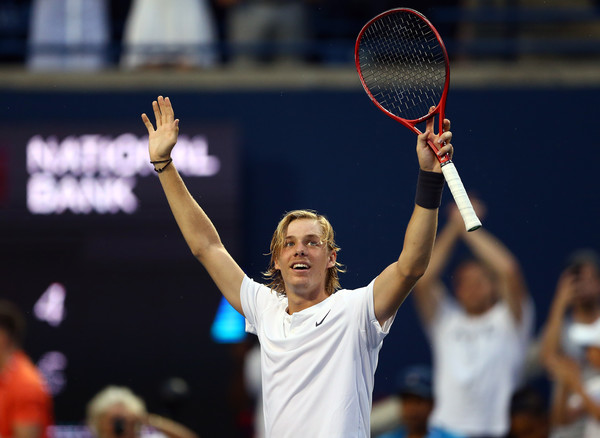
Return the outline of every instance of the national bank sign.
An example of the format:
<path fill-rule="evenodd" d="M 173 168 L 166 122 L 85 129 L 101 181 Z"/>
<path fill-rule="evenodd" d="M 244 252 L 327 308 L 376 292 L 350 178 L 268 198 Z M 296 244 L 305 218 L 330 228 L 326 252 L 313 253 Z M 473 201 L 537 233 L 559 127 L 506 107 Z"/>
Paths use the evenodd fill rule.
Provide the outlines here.
<path fill-rule="evenodd" d="M 26 165 L 28 174 L 27 189 L 27 208 L 31 213 L 47 215 L 63 213 L 67 211 L 78 214 L 100 213 L 98 214 L 133 213 L 139 208 L 139 201 L 134 191 L 139 178 L 155 174 L 149 161 L 148 150 L 148 137 L 127 133 L 116 136 L 95 134 L 73 135 L 61 139 L 55 136 L 44 137 L 37 134 L 28 140 L 26 148 Z M 210 177 L 218 174 L 222 164 L 218 157 L 209 155 L 208 139 L 201 135 L 190 137 L 181 134 L 173 151 L 173 160 L 181 174 L 190 177 Z"/>

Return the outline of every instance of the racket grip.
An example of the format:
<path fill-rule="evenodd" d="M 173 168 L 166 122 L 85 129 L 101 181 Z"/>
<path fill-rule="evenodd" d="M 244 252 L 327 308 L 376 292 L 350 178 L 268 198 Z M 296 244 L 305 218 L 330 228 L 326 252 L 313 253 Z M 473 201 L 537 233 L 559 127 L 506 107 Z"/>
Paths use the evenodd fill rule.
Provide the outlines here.
<path fill-rule="evenodd" d="M 476 230 L 482 226 L 482 225 L 473 208 L 457 170 L 453 162 L 452 161 L 448 161 L 442 165 L 442 172 L 449 187 L 465 224 L 466 230 L 470 232 Z"/>

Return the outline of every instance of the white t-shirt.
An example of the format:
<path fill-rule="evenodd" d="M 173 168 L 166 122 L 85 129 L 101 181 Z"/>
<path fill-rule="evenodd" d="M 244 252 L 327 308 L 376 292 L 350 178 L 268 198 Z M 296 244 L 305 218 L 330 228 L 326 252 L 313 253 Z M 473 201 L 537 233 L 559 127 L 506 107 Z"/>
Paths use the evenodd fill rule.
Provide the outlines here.
<path fill-rule="evenodd" d="M 600 404 L 600 370 L 597 369 L 590 366 L 584 366 L 582 369 L 582 373 L 583 389 L 587 394 L 596 404 Z M 596 419 L 591 415 L 585 415 L 583 418 L 583 432 L 580 436 L 583 438 L 596 438 L 600 437 L 600 421 Z M 569 398 L 567 402 L 570 408 L 573 409 L 583 410 L 583 398 L 578 394 L 572 394 Z"/>
<path fill-rule="evenodd" d="M 373 281 L 366 287 L 354 290 L 340 290 L 320 303 L 291 315 L 287 313 L 287 298 L 279 294 L 245 276 L 241 289 L 241 301 L 246 320 L 246 331 L 257 334 L 261 345 L 261 360 L 266 437 L 279 438 L 293 437 L 330 438 L 370 437 L 370 415 L 375 372 L 383 339 L 388 334 L 394 317 L 389 318 L 382 328 L 375 317 L 373 299 Z"/>
<path fill-rule="evenodd" d="M 462 435 L 479 435 L 504 436 L 508 430 L 510 397 L 520 382 L 521 375 L 533 327 L 534 310 L 529 298 L 524 304 L 521 322 L 517 324 L 507 304 L 501 301 L 481 316 L 469 316 L 450 296 L 446 295 L 428 329 L 434 360 L 434 393 L 436 402 L 430 421 L 431 425 Z"/>

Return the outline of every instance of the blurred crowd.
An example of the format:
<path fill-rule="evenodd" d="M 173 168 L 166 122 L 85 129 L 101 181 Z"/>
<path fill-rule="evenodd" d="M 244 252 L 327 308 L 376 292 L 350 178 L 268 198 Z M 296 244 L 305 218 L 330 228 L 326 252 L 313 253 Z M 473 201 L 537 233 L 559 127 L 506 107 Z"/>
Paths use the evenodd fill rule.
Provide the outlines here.
<path fill-rule="evenodd" d="M 517 256 L 487 229 L 467 234 L 455 210 L 441 227 L 429 268 L 406 305 L 415 305 L 432 351 L 432 364 L 415 363 L 399 371 L 394 393 L 373 405 L 373 436 L 424 438 L 498 437 L 525 438 L 600 438 L 600 257 L 595 250 L 581 249 L 566 255 L 563 271 L 543 273 L 557 278 L 555 292 L 547 294 L 551 305 L 548 315 L 536 314 L 527 284 L 528 272 L 522 272 Z M 22 64 L 34 71 L 93 71 L 116 66 L 125 70 L 173 68 L 182 70 L 210 68 L 222 64 L 247 65 L 273 63 L 286 64 L 347 62 L 346 50 L 363 24 L 375 14 L 391 7 L 408 6 L 425 12 L 460 6 L 474 11 L 479 6 L 540 6 L 541 1 L 477 1 L 296 0 L 3 0 L 0 4 L 0 62 Z M 50 425 L 55 423 L 52 398 L 41 375 L 23 348 L 25 317 L 12 303 L 0 300 L 0 438 L 47 438 Z M 178 438 L 197 438 L 197 434 L 178 422 L 148 412 L 144 401 L 128 388 L 108 385 L 88 402 L 86 422 L 91 435 L 100 438 L 134 438 L 144 435 Z M 244 352 L 244 382 L 254 415 L 243 435 L 261 438 L 260 364 L 257 345 L 248 345 Z M 457 24 L 459 20 L 440 20 L 444 35 L 471 42 L 488 33 L 513 35 L 516 29 L 497 19 Z M 586 29 L 560 28 L 567 35 L 594 38 L 599 30 L 595 1 L 573 1 L 585 15 Z M 446 285 L 444 273 L 459 245 L 464 245 L 473 256 L 458 263 Z M 525 33 L 554 32 L 548 29 L 526 28 Z M 477 203 L 480 217 L 485 215 L 483 203 Z M 535 334 L 535 317 L 541 330 Z"/>
<path fill-rule="evenodd" d="M 156 0 L 3 0 L 0 4 L 0 63 L 25 65 L 35 71 L 69 70 L 86 71 L 117 67 L 127 70 L 149 68 L 199 69 L 228 64 L 281 63 L 285 64 L 312 63 L 326 64 L 352 62 L 353 42 L 361 27 L 376 14 L 394 7 L 410 7 L 426 14 L 435 24 L 446 41 L 451 56 L 458 58 L 489 56 L 513 59 L 522 55 L 555 55 L 560 52 L 572 56 L 598 55 L 598 40 L 600 33 L 598 8 L 594 0 L 559 0 L 552 2 L 533 0 L 451 0 L 403 1 L 381 0 L 174 0 L 167 2 Z"/>
<path fill-rule="evenodd" d="M 456 207 L 451 207 L 447 220 L 440 228 L 428 270 L 419 282 L 405 306 L 415 305 L 432 352 L 432 363 L 415 362 L 398 371 L 397 379 L 387 398 L 375 400 L 372 413 L 372 436 L 384 438 L 466 438 L 489 437 L 526 438 L 598 438 L 600 434 L 600 255 L 593 249 L 578 249 L 565 257 L 562 271 L 553 274 L 557 279 L 555 292 L 547 295 L 552 304 L 547 315 L 538 315 L 540 330 L 535 334 L 535 307 L 517 256 L 489 231 L 466 232 Z M 55 423 L 52 397 L 42 375 L 22 348 L 26 318 L 13 303 L 0 299 L 0 436 L 8 438 L 62 438 L 51 425 Z M 171 419 L 147 412 L 145 402 L 128 388 L 106 382 L 107 386 L 87 402 L 86 432 L 76 437 L 131 438 L 146 436 L 176 438 L 197 438 L 196 432 Z M 234 357 L 240 372 L 234 383 L 244 395 L 235 408 L 240 437 L 262 438 L 260 347 L 252 336 L 236 347 Z M 448 284 L 444 272 L 461 244 L 471 254 L 454 265 Z M 485 217 L 485 207 L 479 200 L 473 200 L 479 217 Z"/>

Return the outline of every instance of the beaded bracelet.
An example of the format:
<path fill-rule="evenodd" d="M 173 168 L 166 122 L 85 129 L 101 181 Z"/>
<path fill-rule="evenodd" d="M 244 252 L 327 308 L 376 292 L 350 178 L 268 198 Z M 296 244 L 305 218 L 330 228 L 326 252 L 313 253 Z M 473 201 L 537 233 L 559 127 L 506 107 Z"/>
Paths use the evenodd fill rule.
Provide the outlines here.
<path fill-rule="evenodd" d="M 166 160 L 152 161 L 149 162 L 154 165 L 157 164 L 166 163 L 163 167 L 158 169 L 155 166 L 154 169 L 157 173 L 160 173 L 164 171 L 171 163 L 173 161 L 172 158 L 170 158 Z"/>

